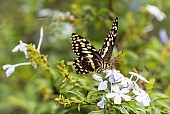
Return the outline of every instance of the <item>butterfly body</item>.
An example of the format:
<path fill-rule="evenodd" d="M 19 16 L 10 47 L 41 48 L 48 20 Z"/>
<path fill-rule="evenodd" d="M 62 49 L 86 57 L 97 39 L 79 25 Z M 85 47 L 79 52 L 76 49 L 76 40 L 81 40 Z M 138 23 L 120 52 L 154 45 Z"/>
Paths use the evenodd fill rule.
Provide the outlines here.
<path fill-rule="evenodd" d="M 112 27 L 109 33 L 105 39 L 104 43 L 101 49 L 98 51 L 85 39 L 81 36 L 75 33 L 72 33 L 71 40 L 72 44 L 72 48 L 73 52 L 77 55 L 77 58 L 73 61 L 73 65 L 74 65 L 77 72 L 78 73 L 86 74 L 95 70 L 97 71 L 95 72 L 100 72 L 105 69 L 106 69 L 109 63 L 109 61 L 111 57 L 112 53 L 116 38 L 118 26 L 118 18 L 116 18 L 113 23 Z"/>

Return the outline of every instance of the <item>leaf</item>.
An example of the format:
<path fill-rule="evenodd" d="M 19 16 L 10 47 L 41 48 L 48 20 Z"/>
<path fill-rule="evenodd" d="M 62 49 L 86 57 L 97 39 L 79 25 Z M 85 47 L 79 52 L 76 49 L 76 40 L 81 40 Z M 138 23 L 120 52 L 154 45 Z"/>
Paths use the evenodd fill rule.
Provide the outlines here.
<path fill-rule="evenodd" d="M 152 101 L 154 101 L 160 99 L 167 99 L 168 97 L 168 96 L 162 93 L 158 92 L 155 92 L 151 94 Z"/>
<path fill-rule="evenodd" d="M 83 94 L 77 90 L 71 90 L 73 91 L 68 91 L 66 92 L 71 93 L 75 95 L 81 99 L 82 100 L 86 99 L 85 98 Z"/>
<path fill-rule="evenodd" d="M 66 87 L 64 89 L 60 89 L 60 93 L 64 93 L 70 91 L 75 87 L 71 85 L 68 86 L 64 86 Z"/>
<path fill-rule="evenodd" d="M 157 100 L 156 104 L 157 103 L 158 106 L 159 104 L 159 107 L 163 107 L 167 109 L 170 109 L 170 101 L 167 99 L 163 99 L 165 100 Z"/>
<path fill-rule="evenodd" d="M 142 107 L 136 107 L 135 109 L 139 111 L 140 111 L 141 114 L 142 112 L 145 113 L 146 113 L 146 112 L 145 108 L 141 106 Z"/>
<path fill-rule="evenodd" d="M 127 110 L 123 107 L 121 107 L 118 109 L 122 112 L 121 113 L 125 114 L 129 114 Z"/>
<path fill-rule="evenodd" d="M 135 114 L 135 110 L 136 111 L 134 107 L 128 104 L 123 104 L 122 107 L 123 105 L 125 109 L 126 108 L 128 112 L 131 111 L 133 111 Z"/>
<path fill-rule="evenodd" d="M 99 110 L 97 111 L 92 111 L 87 114 L 107 114 L 109 113 L 105 110 Z"/>
<path fill-rule="evenodd" d="M 93 88 L 91 81 L 92 80 L 89 80 L 86 76 L 85 78 L 81 78 L 77 79 L 86 90 L 92 90 Z"/>
<path fill-rule="evenodd" d="M 94 91 L 90 91 L 89 93 L 88 91 L 87 98 L 86 96 L 87 101 L 92 102 L 96 102 L 97 99 L 101 99 L 101 96 L 106 93 L 102 91 L 96 91 L 98 92 Z"/>
<path fill-rule="evenodd" d="M 155 114 L 160 114 L 162 113 L 158 110 L 160 109 L 157 109 L 157 108 L 153 106 L 151 112 L 148 113 Z"/>

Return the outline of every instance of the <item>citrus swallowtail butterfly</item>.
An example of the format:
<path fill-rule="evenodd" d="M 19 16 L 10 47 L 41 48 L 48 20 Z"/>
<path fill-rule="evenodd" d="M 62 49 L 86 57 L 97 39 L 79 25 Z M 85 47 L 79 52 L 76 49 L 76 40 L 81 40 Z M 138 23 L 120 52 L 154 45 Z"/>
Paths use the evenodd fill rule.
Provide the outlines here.
<path fill-rule="evenodd" d="M 72 44 L 72 48 L 73 52 L 77 55 L 77 57 L 73 62 L 73 66 L 74 64 L 77 73 L 88 74 L 86 73 L 93 72 L 95 70 L 99 73 L 103 70 L 107 68 L 109 64 L 109 61 L 111 57 L 117 34 L 118 26 L 118 18 L 116 17 L 113 23 L 112 27 L 110 31 L 107 35 L 103 44 L 102 48 L 98 51 L 85 39 L 81 36 L 75 33 L 72 33 L 71 40 Z"/>

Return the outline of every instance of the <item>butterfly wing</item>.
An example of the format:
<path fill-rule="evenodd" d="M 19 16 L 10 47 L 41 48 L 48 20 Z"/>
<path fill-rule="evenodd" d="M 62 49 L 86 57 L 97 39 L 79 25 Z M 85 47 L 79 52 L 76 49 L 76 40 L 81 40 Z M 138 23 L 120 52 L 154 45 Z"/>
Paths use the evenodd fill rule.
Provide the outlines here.
<path fill-rule="evenodd" d="M 118 26 L 118 18 L 116 17 L 112 25 L 112 27 L 109 33 L 108 35 L 107 33 L 107 35 L 104 42 L 102 47 L 99 51 L 99 53 L 103 59 L 105 63 L 108 63 L 110 59 L 112 54 L 113 48 L 114 47 L 117 34 Z"/>
<path fill-rule="evenodd" d="M 74 64 L 76 71 L 77 69 L 77 73 L 87 74 L 88 73 L 94 71 L 94 69 L 96 69 L 100 67 L 102 63 L 102 59 L 100 55 L 96 49 L 85 39 L 81 36 L 75 33 L 73 33 L 71 37 L 72 47 L 73 52 L 79 57 L 75 58 L 77 59 L 73 61 L 73 66 Z"/>

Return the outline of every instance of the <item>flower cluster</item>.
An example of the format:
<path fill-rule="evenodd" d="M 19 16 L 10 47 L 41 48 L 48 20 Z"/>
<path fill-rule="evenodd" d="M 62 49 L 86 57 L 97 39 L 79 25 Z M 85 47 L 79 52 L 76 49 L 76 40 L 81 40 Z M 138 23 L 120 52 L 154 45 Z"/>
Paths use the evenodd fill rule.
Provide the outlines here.
<path fill-rule="evenodd" d="M 11 75 L 15 70 L 16 67 L 26 65 L 33 65 L 34 69 L 38 68 L 37 67 L 37 65 L 39 65 L 37 60 L 35 58 L 40 58 L 44 60 L 42 61 L 46 61 L 46 56 L 44 56 L 40 55 L 40 48 L 42 43 L 43 37 L 43 28 L 41 28 L 40 33 L 40 38 L 39 43 L 37 49 L 36 49 L 34 44 L 32 45 L 33 44 L 29 44 L 23 43 L 20 39 L 20 44 L 19 44 L 15 47 L 13 47 L 15 48 L 11 51 L 14 52 L 20 51 L 24 53 L 26 58 L 28 59 L 29 57 L 30 61 L 28 62 L 21 63 L 10 65 L 12 64 L 9 64 L 3 65 L 3 69 L 6 70 L 6 75 L 7 77 Z M 33 57 L 35 54 L 35 52 L 37 56 L 34 58 Z"/>
<path fill-rule="evenodd" d="M 105 79 L 107 80 L 104 80 L 99 76 L 95 74 L 93 74 L 93 78 L 98 81 L 99 81 L 98 90 L 99 91 L 104 90 L 102 91 L 106 91 L 106 94 L 102 96 L 102 100 L 97 103 L 97 106 L 101 107 L 99 108 L 104 108 L 105 103 L 110 101 L 108 100 L 110 99 L 114 99 L 114 104 L 121 104 L 123 99 L 123 101 L 132 101 L 136 100 L 138 102 L 142 105 L 145 106 L 149 106 L 149 105 L 151 101 L 149 95 L 137 85 L 137 82 L 139 79 L 147 83 L 150 83 L 146 79 L 139 74 L 133 72 L 129 72 L 130 75 L 131 73 L 131 77 L 129 78 L 122 76 L 124 75 L 120 73 L 120 71 L 114 69 L 112 70 L 107 70 L 103 71 L 106 73 Z M 133 81 L 134 79 L 135 77 L 135 81 Z"/>

